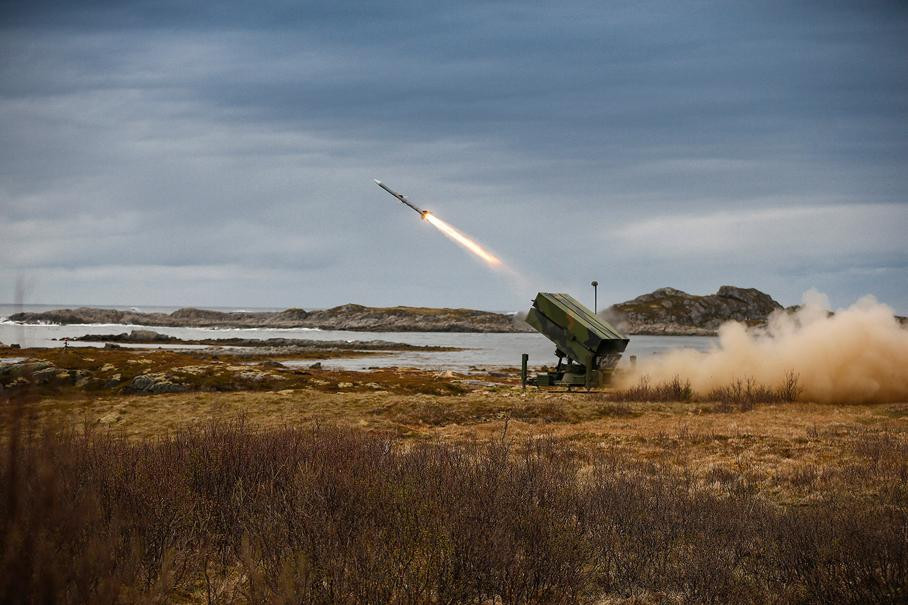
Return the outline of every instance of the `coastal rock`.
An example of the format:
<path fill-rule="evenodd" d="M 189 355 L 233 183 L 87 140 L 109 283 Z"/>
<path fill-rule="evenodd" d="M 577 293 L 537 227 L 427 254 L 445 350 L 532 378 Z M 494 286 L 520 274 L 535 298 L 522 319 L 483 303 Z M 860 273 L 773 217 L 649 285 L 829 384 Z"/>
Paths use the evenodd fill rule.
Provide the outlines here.
<path fill-rule="evenodd" d="M 179 338 L 159 333 L 155 331 L 146 329 L 135 329 L 128 333 L 112 334 L 108 335 L 94 334 L 69 338 L 70 341 L 85 341 L 94 342 L 117 343 L 147 344 L 180 342 Z"/>
<path fill-rule="evenodd" d="M 528 326 L 516 320 L 512 315 L 469 309 L 410 307 L 405 306 L 380 308 L 351 304 L 325 310 L 310 312 L 306 321 L 314 327 L 333 330 L 443 332 L 520 332 L 529 330 Z"/>
<path fill-rule="evenodd" d="M 87 373 L 83 370 L 68 370 L 62 369 L 49 362 L 43 361 L 23 361 L 17 363 L 0 366 L 0 384 L 9 387 L 28 384 L 48 385 L 72 384 Z"/>
<path fill-rule="evenodd" d="M 134 329 L 128 334 L 124 340 L 126 342 L 169 342 L 174 340 L 178 340 L 177 338 L 159 333 L 152 330 L 138 329 L 139 330 Z"/>
<path fill-rule="evenodd" d="M 176 320 L 207 321 L 218 321 L 231 314 L 225 312 L 193 308 L 180 308 L 170 314 L 170 317 Z M 239 312 L 234 315 L 240 315 Z"/>
<path fill-rule="evenodd" d="M 308 317 L 309 313 L 300 308 L 289 308 L 274 315 L 273 321 L 278 323 L 293 322 L 299 322 L 303 321 Z"/>
<path fill-rule="evenodd" d="M 17 313 L 10 316 L 11 321 L 23 323 L 68 324 L 129 324 L 147 326 L 188 327 L 275 328 L 310 328 L 363 331 L 468 332 L 522 332 L 530 329 L 513 315 L 468 309 L 409 307 L 368 307 L 356 304 L 346 304 L 334 308 L 309 312 L 297 307 L 278 312 L 229 312 L 190 308 L 183 308 L 169 314 L 89 308 L 65 309 L 42 312 Z M 123 334 L 124 342 L 133 342 L 139 337 Z M 167 337 L 160 335 L 162 342 L 168 342 Z"/>
<path fill-rule="evenodd" d="M 309 311 L 299 308 L 291 308 L 278 312 L 231 312 L 190 308 L 183 308 L 169 314 L 87 308 L 65 309 L 36 313 L 18 313 L 10 316 L 10 320 L 25 323 L 81 324 L 104 323 L 124 323 L 146 326 L 255 328 L 314 328 L 336 330 L 396 332 L 474 332 L 492 333 L 532 331 L 521 316 L 469 309 L 412 307 L 369 307 L 357 304 L 347 304 L 328 309 Z M 756 289 L 724 285 L 714 294 L 701 296 L 666 287 L 610 307 L 602 314 L 628 334 L 683 335 L 714 335 L 722 323 L 733 319 L 752 325 L 763 325 L 770 313 L 783 307 L 771 297 Z M 89 335 L 75 339 L 106 342 L 109 348 L 117 347 L 115 343 L 152 344 L 163 343 L 217 346 L 296 347 L 301 352 L 316 345 L 297 339 L 214 339 L 187 341 L 142 328 L 118 335 Z M 404 350 L 403 344 L 368 342 L 347 343 L 339 341 L 329 343 L 338 350 Z M 324 348 L 329 344 L 320 340 L 317 347 Z"/>
<path fill-rule="evenodd" d="M 5 383 L 18 378 L 22 378 L 33 377 L 38 374 L 42 376 L 41 380 L 44 380 L 46 376 L 54 375 L 60 370 L 51 363 L 43 361 L 22 361 L 17 363 L 0 366 L 0 383 Z"/>
<path fill-rule="evenodd" d="M 235 375 L 238 379 L 256 384 L 264 383 L 274 379 L 279 380 L 283 378 L 277 375 L 253 370 L 246 370 Z"/>
<path fill-rule="evenodd" d="M 661 288 L 628 301 L 611 306 L 602 314 L 628 334 L 672 335 L 715 335 L 720 325 L 728 321 L 739 321 L 751 326 L 763 325 L 771 313 L 782 310 L 782 306 L 770 296 L 754 288 L 742 288 L 725 285 L 714 294 L 706 295 L 692 295 L 674 288 Z"/>
<path fill-rule="evenodd" d="M 182 392 L 188 390 L 186 386 L 173 382 L 167 374 L 159 373 L 153 374 L 144 374 L 134 377 L 127 386 L 125 390 L 129 392 L 154 394 L 165 393 Z"/>
<path fill-rule="evenodd" d="M 58 378 L 59 371 L 57 367 L 52 366 L 33 372 L 32 375 L 32 379 L 35 384 L 45 384 L 55 382 Z M 66 375 L 67 379 L 68 375 Z"/>

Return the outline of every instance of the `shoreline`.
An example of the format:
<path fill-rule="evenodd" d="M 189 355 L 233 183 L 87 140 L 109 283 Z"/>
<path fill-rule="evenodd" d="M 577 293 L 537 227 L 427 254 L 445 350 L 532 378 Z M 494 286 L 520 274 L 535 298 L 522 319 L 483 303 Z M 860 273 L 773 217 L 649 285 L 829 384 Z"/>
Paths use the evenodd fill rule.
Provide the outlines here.
<path fill-rule="evenodd" d="M 514 315 L 468 309 L 409 307 L 367 307 L 352 303 L 328 309 L 308 312 L 302 309 L 292 308 L 274 312 L 229 312 L 190 308 L 179 309 L 171 313 L 151 313 L 94 308 L 57 309 L 47 311 L 14 313 L 5 318 L 5 323 L 14 325 L 109 326 L 161 327 L 172 328 L 335 330 L 358 332 L 456 332 L 499 333 L 528 332 L 532 330 Z"/>
<path fill-rule="evenodd" d="M 270 332 L 292 332 L 305 331 L 318 332 L 335 331 L 359 333 L 369 332 L 384 333 L 457 333 L 480 334 L 537 333 L 531 329 L 502 331 L 470 330 L 413 330 L 376 328 L 328 328 L 299 326 L 291 327 L 278 327 L 267 325 L 260 326 L 230 325 L 176 325 L 125 323 L 59 323 L 43 321 L 35 322 L 14 321 L 7 318 L 0 318 L 0 325 L 28 328 L 66 327 L 105 328 L 154 329 L 173 328 L 256 332 L 266 330 Z M 626 336 L 708 337 L 716 337 L 719 333 L 718 329 L 711 329 L 681 326 L 675 326 L 674 329 L 658 328 L 643 328 L 632 331 L 621 330 Z M 903 322 L 904 318 L 899 317 Z"/>

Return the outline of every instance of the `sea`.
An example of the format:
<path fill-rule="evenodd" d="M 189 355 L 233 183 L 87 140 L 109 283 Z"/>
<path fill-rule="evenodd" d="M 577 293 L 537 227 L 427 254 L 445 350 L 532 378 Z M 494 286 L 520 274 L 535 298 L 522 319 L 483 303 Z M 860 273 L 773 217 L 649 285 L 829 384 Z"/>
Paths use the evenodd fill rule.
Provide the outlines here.
<path fill-rule="evenodd" d="M 149 329 L 186 340 L 237 337 L 251 339 L 286 338 L 333 341 L 381 340 L 406 344 L 457 347 L 459 351 L 404 351 L 346 359 L 324 359 L 322 367 L 357 370 L 395 366 L 458 371 L 483 370 L 520 366 L 522 353 L 528 353 L 530 366 L 553 365 L 556 361 L 554 344 L 542 335 L 533 333 L 377 332 L 325 330 L 306 328 L 271 329 L 249 328 L 239 329 L 138 326 L 118 324 L 55 325 L 35 324 L 20 324 L 9 321 L 9 316 L 19 311 L 36 312 L 64 308 L 74 308 L 81 305 L 0 305 L 0 343 L 19 344 L 23 347 L 62 347 L 65 339 L 92 334 L 117 334 L 136 329 Z M 687 348 L 703 351 L 717 346 L 718 338 L 697 336 L 632 336 L 620 364 L 629 364 L 631 355 L 641 359 L 676 349 Z M 170 313 L 178 307 L 127 307 L 106 306 L 102 308 Z M 216 307 L 205 307 L 221 311 L 270 311 L 279 309 Z M 182 349 L 195 348 L 189 345 L 125 345 L 140 348 L 169 348 Z M 77 342 L 68 346 L 91 347 L 104 346 L 99 342 Z M 316 358 L 298 362 L 283 362 L 289 365 L 313 364 Z"/>

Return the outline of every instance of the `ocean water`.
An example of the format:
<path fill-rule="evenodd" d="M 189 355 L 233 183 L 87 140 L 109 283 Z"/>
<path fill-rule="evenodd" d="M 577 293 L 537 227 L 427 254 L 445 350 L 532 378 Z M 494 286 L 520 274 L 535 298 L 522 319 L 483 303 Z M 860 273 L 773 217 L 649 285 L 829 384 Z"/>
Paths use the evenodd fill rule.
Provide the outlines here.
<path fill-rule="evenodd" d="M 522 353 L 528 353 L 530 366 L 551 365 L 555 363 L 554 344 L 538 333 L 514 333 L 498 334 L 419 332 L 360 332 L 310 329 L 235 329 L 189 328 L 118 325 L 22 325 L 9 322 L 6 318 L 18 309 L 0 306 L 0 342 L 7 344 L 17 343 L 24 347 L 56 347 L 64 345 L 61 339 L 93 334 L 117 334 L 137 328 L 148 329 L 184 339 L 225 338 L 236 337 L 253 339 L 292 338 L 335 341 L 380 340 L 410 344 L 458 347 L 464 350 L 448 352 L 422 352 L 408 351 L 349 359 L 329 359 L 322 361 L 325 367 L 352 369 L 395 366 L 460 370 L 474 368 L 519 367 Z M 632 336 L 621 363 L 626 365 L 631 354 L 641 358 L 678 348 L 708 349 L 716 345 L 717 339 L 709 337 L 667 336 Z M 61 306 L 25 306 L 23 310 L 42 310 Z M 100 343 L 78 342 L 69 346 L 104 346 Z M 171 311 L 175 309 L 146 307 L 143 311 Z M 190 348 L 185 345 L 163 345 L 164 348 Z M 308 359 L 297 364 L 308 365 L 318 360 Z"/>

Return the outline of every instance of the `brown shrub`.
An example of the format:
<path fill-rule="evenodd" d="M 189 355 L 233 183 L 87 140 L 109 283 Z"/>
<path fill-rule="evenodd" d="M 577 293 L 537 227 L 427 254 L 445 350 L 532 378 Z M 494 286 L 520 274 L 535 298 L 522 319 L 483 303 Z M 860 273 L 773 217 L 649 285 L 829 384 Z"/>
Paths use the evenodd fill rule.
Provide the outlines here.
<path fill-rule="evenodd" d="M 782 384 L 775 387 L 759 384 L 752 378 L 736 379 L 727 385 L 713 389 L 704 395 L 704 401 L 717 402 L 726 408 L 735 406 L 744 411 L 752 409 L 757 403 L 782 403 L 795 401 L 800 393 L 799 380 L 796 374 L 789 372 Z"/>
<path fill-rule="evenodd" d="M 647 376 L 642 376 L 636 386 L 616 391 L 612 396 L 615 401 L 636 402 L 686 402 L 694 399 L 694 394 L 689 380 L 683 380 L 678 376 L 665 383 L 652 384 Z"/>
<path fill-rule="evenodd" d="M 226 603 L 585 603 L 637 595 L 704 603 L 894 602 L 908 598 L 908 504 L 901 464 L 888 458 L 903 454 L 903 441 L 882 437 L 856 441 L 856 451 L 866 452 L 861 482 L 889 486 L 885 500 L 858 500 L 847 492 L 802 508 L 779 508 L 767 503 L 733 473 L 715 473 L 712 487 L 705 489 L 689 474 L 604 453 L 594 457 L 557 440 L 541 439 L 510 443 L 504 438 L 489 445 L 400 444 L 384 435 L 328 428 L 255 431 L 241 424 L 213 424 L 165 439 L 132 442 L 93 432 L 14 437 L 0 455 L 0 479 L 6 488 L 0 508 L 0 602 L 110 603 L 192 601 Z"/>
<path fill-rule="evenodd" d="M 757 403 L 780 403 L 796 401 L 801 393 L 798 375 L 789 371 L 781 385 L 771 386 L 759 384 L 752 378 L 737 379 L 726 385 L 715 388 L 706 393 L 698 393 L 693 390 L 689 380 L 682 380 L 678 375 L 668 382 L 652 384 L 647 376 L 643 376 L 635 386 L 616 391 L 608 397 L 612 400 L 627 402 L 710 402 L 719 404 L 718 411 L 729 411 L 735 407 L 744 411 L 752 409 Z"/>

